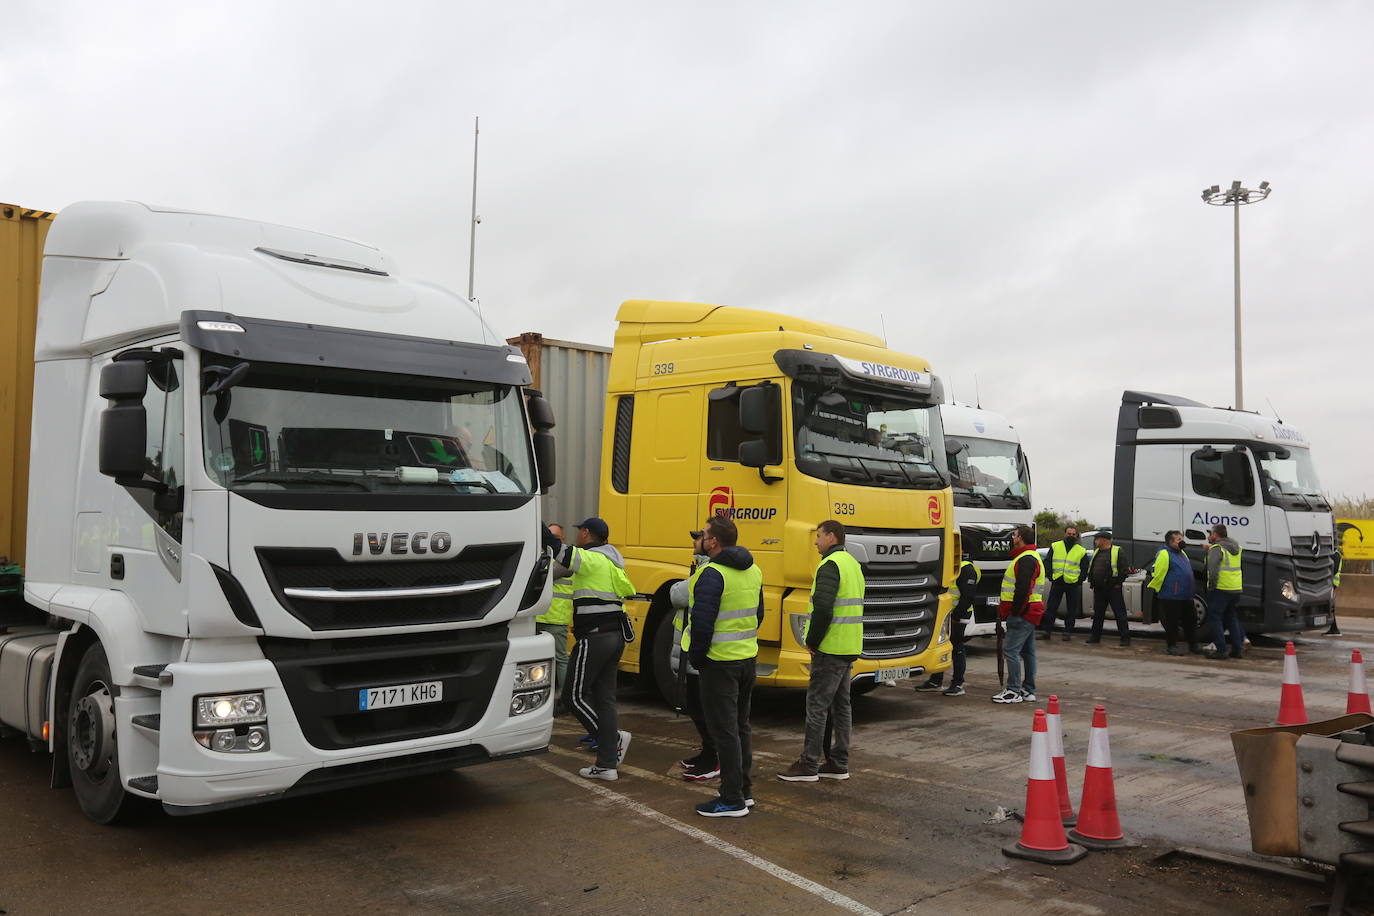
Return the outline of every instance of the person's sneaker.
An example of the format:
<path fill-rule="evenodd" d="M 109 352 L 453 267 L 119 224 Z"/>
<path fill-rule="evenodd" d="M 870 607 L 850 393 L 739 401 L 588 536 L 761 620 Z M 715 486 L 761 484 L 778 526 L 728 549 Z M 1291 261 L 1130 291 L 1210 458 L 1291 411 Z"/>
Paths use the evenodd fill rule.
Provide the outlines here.
<path fill-rule="evenodd" d="M 614 781 L 618 779 L 618 773 L 616 769 L 612 768 L 603 768 L 593 765 L 579 770 L 579 775 L 585 778 L 609 781 Z"/>
<path fill-rule="evenodd" d="M 784 771 L 776 775 L 780 780 L 792 782 L 817 782 L 819 778 L 816 771 L 810 770 L 801 760 L 797 760 Z"/>
<path fill-rule="evenodd" d="M 993 702 L 998 703 L 1022 703 L 1024 698 L 1020 692 L 1009 689 L 1005 689 L 992 697 Z"/>
<path fill-rule="evenodd" d="M 632 734 L 627 731 L 622 730 L 618 732 L 619 738 L 617 749 L 617 758 L 616 756 L 617 767 L 623 762 L 631 742 Z"/>
<path fill-rule="evenodd" d="M 748 808 L 753 808 L 755 805 L 755 801 L 751 794 L 750 796 L 745 796 L 745 806 Z"/>
<path fill-rule="evenodd" d="M 942 685 L 932 679 L 929 679 L 914 686 L 915 691 L 927 692 L 940 690 Z"/>
<path fill-rule="evenodd" d="M 704 764 L 700 766 L 684 769 L 682 773 L 682 779 L 688 781 L 701 782 L 720 776 L 720 771 L 718 765 Z"/>
<path fill-rule="evenodd" d="M 1071 641 L 1072 637 L 1070 633 L 1064 633 L 1062 636 L 1062 641 L 1067 642 Z"/>
<path fill-rule="evenodd" d="M 1200 646 L 1196 644 L 1191 644 L 1188 649 L 1189 653 L 1194 654 L 1205 654 L 1205 650 Z"/>
<path fill-rule="evenodd" d="M 1211 650 L 1206 653 L 1206 658 L 1213 660 L 1224 660 L 1232 657 L 1226 653 Z"/>
<path fill-rule="evenodd" d="M 705 755 L 703 751 L 691 757 L 683 759 L 678 761 L 678 766 L 684 769 L 695 769 L 699 767 L 703 761 Z"/>
<path fill-rule="evenodd" d="M 961 696 L 965 695 L 965 691 L 962 685 L 951 685 L 943 691 L 943 696 L 952 697 Z"/>
<path fill-rule="evenodd" d="M 1243 654 L 1232 653 L 1228 658 L 1238 660 L 1244 658 Z"/>
<path fill-rule="evenodd" d="M 821 778 L 840 780 L 846 780 L 850 778 L 848 769 L 839 766 L 832 761 L 827 759 L 820 766 L 817 772 L 817 776 Z"/>
<path fill-rule="evenodd" d="M 1023 702 L 1036 702 L 1036 696 L 1033 691 L 1022 691 L 1021 696 Z"/>
<path fill-rule="evenodd" d="M 1173 656 L 1182 656 L 1186 654 L 1182 648 L 1175 646 L 1170 646 L 1166 648 L 1166 654 Z"/>
<path fill-rule="evenodd" d="M 1131 641 L 1129 638 L 1120 641 L 1119 647 L 1126 648 L 1131 646 Z"/>
<path fill-rule="evenodd" d="M 696 805 L 695 809 L 698 814 L 707 817 L 743 817 L 749 815 L 748 799 L 738 804 L 727 804 L 722 798 L 718 797 L 713 800 Z"/>
<path fill-rule="evenodd" d="M 1085 640 L 1085 644 L 1089 645 L 1093 645 L 1100 644 L 1101 640 L 1099 637 L 1090 637 Z"/>

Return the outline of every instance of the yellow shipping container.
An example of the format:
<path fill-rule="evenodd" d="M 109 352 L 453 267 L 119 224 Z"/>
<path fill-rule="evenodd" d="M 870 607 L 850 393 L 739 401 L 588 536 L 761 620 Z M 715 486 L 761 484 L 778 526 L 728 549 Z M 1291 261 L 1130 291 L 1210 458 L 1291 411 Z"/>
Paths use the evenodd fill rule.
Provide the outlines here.
<path fill-rule="evenodd" d="M 9 557 L 9 562 L 23 564 L 27 511 L 28 474 L 34 366 L 33 359 L 40 270 L 44 241 L 54 214 L 0 202 L 0 557 Z"/>

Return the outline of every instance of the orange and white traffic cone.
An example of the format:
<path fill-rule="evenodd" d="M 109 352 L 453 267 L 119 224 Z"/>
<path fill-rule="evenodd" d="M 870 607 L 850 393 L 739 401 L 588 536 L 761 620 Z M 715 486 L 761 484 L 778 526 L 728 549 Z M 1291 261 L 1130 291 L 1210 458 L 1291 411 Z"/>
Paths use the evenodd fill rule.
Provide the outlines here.
<path fill-rule="evenodd" d="M 1078 824 L 1068 835 L 1073 841 L 1093 850 L 1104 850 L 1128 845 L 1122 832 L 1117 813 L 1105 708 L 1101 705 L 1096 705 L 1093 714 Z"/>
<path fill-rule="evenodd" d="M 1370 699 L 1366 682 L 1366 678 L 1361 650 L 1353 649 L 1351 659 L 1350 683 L 1348 688 L 1347 707 L 1347 714 L 1358 713 L 1372 713 Z"/>
<path fill-rule="evenodd" d="M 1061 819 L 1064 827 L 1074 826 L 1075 818 L 1067 782 L 1065 754 L 1063 744 L 1062 724 L 1059 700 L 1057 695 L 1051 695 L 1048 702 L 1047 719 L 1051 759 L 1055 778 Z"/>
<path fill-rule="evenodd" d="M 1307 724 L 1308 720 L 1306 712 L 1294 643 L 1290 642 L 1286 643 L 1280 706 L 1276 724 L 1281 726 Z"/>
<path fill-rule="evenodd" d="M 1019 842 L 1002 848 L 1005 855 L 1047 864 L 1069 864 L 1083 858 L 1087 852 L 1085 847 L 1068 842 L 1060 816 L 1055 779 L 1050 754 L 1050 742 L 1046 716 L 1043 710 L 1036 710 L 1034 716 L 1029 773 L 1021 836 Z"/>

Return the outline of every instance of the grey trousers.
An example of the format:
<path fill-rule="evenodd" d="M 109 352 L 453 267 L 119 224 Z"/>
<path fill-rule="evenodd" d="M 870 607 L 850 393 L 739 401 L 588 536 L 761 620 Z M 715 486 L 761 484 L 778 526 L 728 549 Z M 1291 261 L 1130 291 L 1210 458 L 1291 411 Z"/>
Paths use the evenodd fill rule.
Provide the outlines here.
<path fill-rule="evenodd" d="M 553 636 L 554 642 L 555 682 L 555 705 L 566 704 L 566 698 L 564 689 L 569 661 L 568 638 L 568 624 L 553 624 L 536 621 L 536 631 L 542 633 L 547 632 Z"/>
<path fill-rule="evenodd" d="M 852 726 L 850 687 L 852 662 L 818 651 L 812 658 L 806 701 L 806 724 L 805 741 L 801 761 L 813 774 L 819 767 L 827 719 L 831 724 L 834 733 L 828 755 L 836 766 L 847 769 Z"/>

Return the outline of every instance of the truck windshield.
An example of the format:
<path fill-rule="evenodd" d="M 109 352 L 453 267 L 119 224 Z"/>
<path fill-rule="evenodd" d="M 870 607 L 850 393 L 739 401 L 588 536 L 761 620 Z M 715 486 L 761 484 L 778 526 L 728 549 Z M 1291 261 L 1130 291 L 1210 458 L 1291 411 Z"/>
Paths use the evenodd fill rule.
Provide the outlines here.
<path fill-rule="evenodd" d="M 1266 503 L 1288 509 L 1320 511 L 1330 511 L 1330 506 L 1321 494 L 1321 485 L 1309 450 L 1305 448 L 1285 449 L 1286 457 L 1278 457 L 1284 453 L 1266 452 L 1257 454 L 1261 487 Z"/>
<path fill-rule="evenodd" d="M 938 408 L 914 404 L 898 397 L 856 392 L 794 382 L 792 392 L 797 468 L 809 476 L 845 483 L 911 489 L 943 489 L 948 484 L 934 457 L 944 451 Z"/>
<path fill-rule="evenodd" d="M 947 436 L 947 446 L 958 446 L 957 453 L 947 455 L 956 507 L 972 507 L 1029 509 L 1029 473 L 1019 443 L 985 438 Z"/>
<path fill-rule="evenodd" d="M 320 493 L 335 492 L 532 493 L 533 477 L 528 434 L 518 388 L 506 385 L 283 364 L 254 363 L 228 390 L 201 396 L 206 469 L 214 480 L 233 490 L 285 490 Z M 228 375 L 238 362 L 208 355 L 202 390 Z"/>

